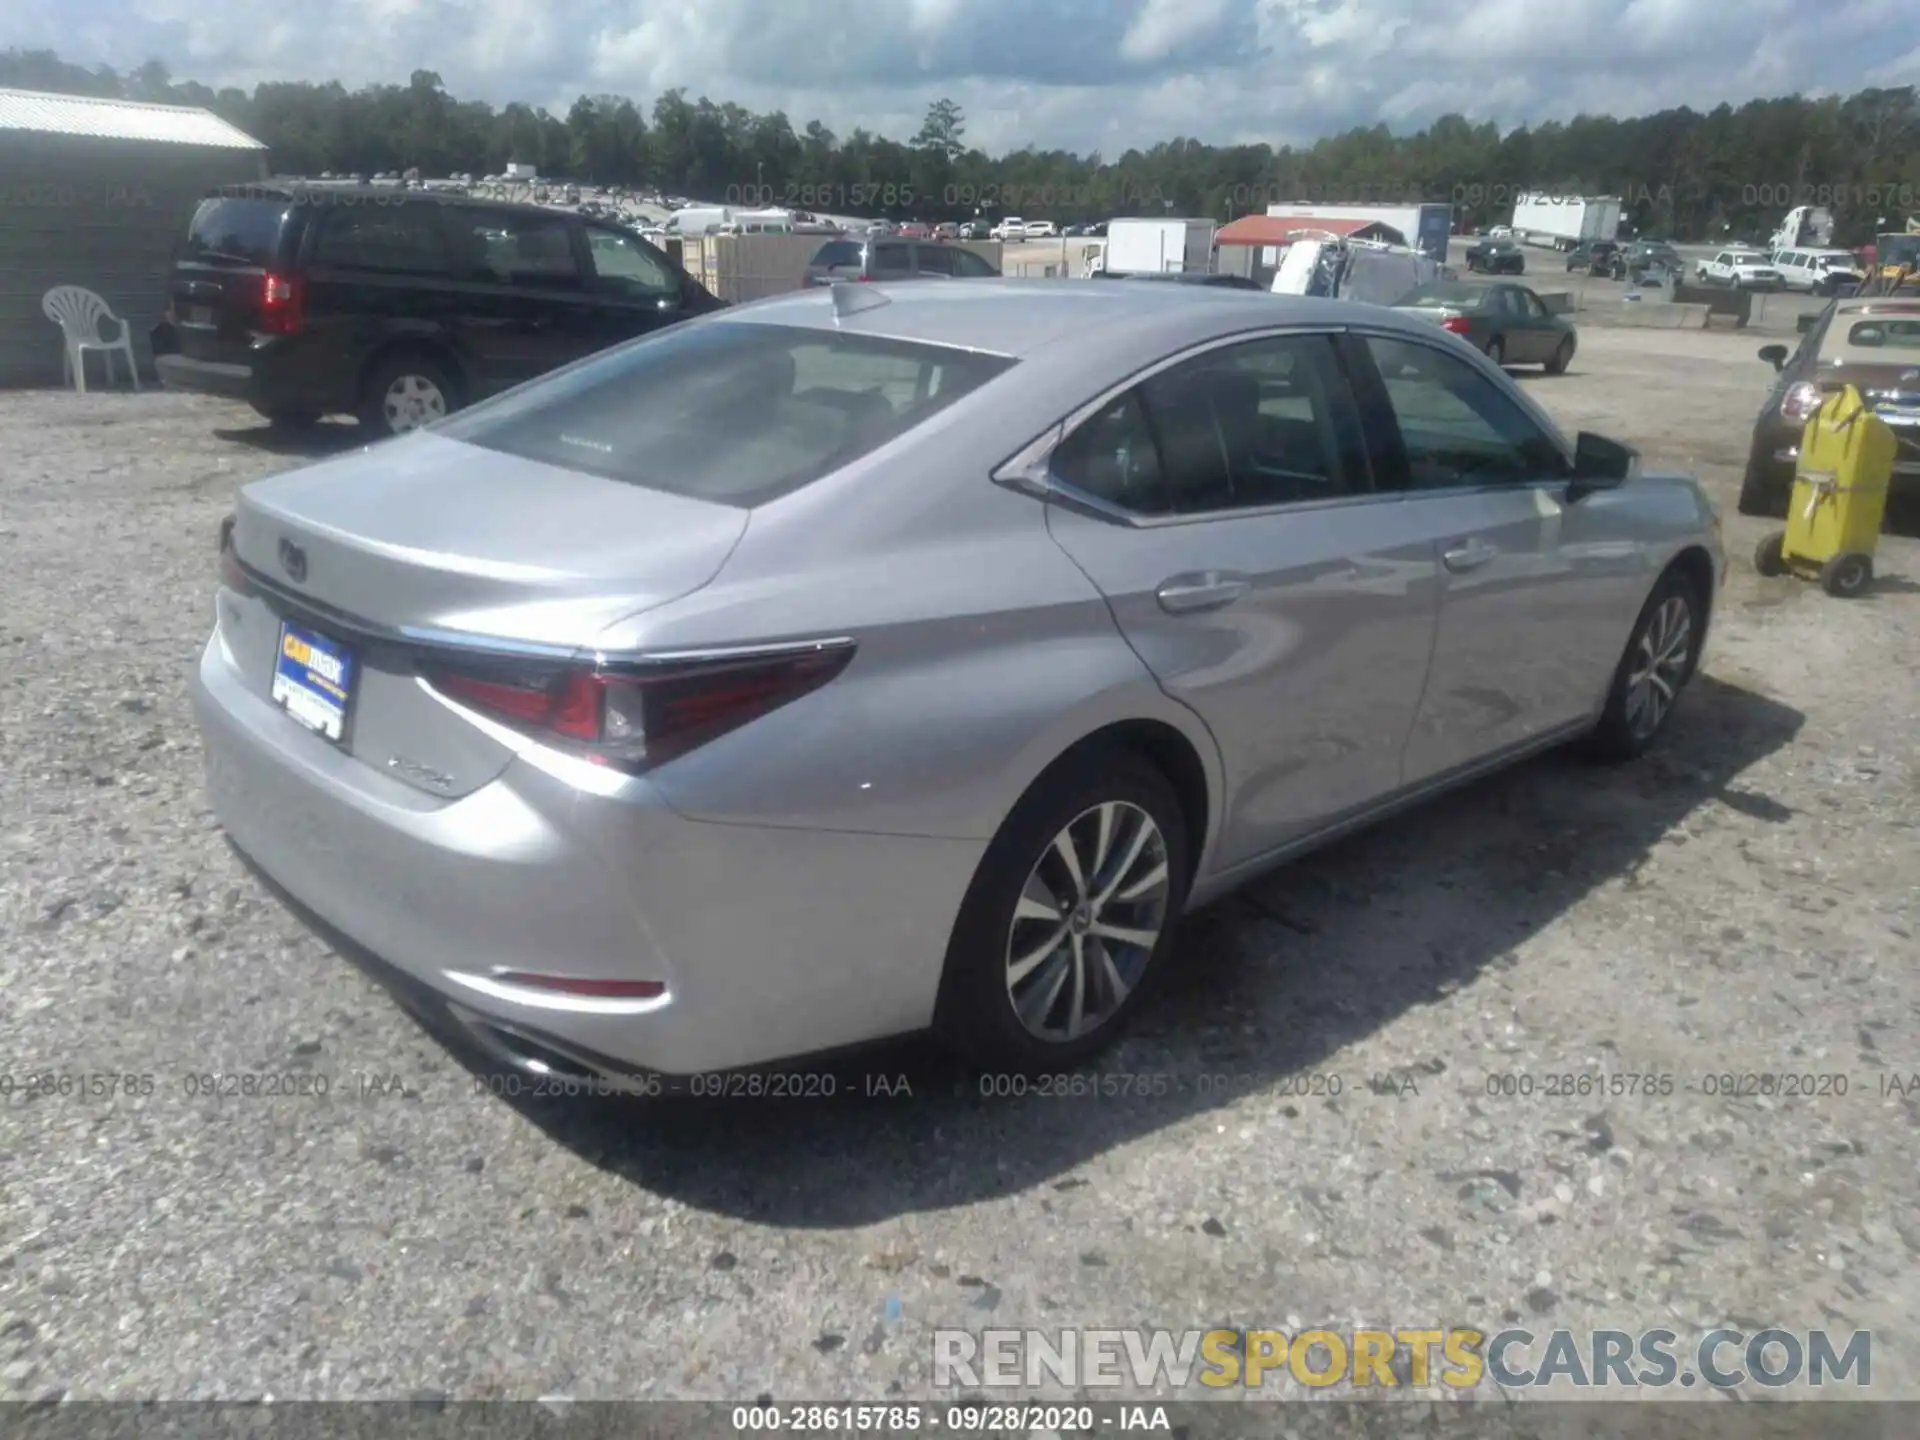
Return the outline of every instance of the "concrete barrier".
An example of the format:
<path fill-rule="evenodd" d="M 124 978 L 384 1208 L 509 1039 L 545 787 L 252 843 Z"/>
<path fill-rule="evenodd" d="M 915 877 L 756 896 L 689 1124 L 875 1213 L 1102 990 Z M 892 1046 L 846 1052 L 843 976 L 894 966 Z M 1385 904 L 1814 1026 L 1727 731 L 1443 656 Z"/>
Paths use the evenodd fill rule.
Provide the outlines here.
<path fill-rule="evenodd" d="M 1704 304 L 1676 303 L 1662 299 L 1634 301 L 1610 298 L 1603 300 L 1590 299 L 1576 313 L 1577 323 L 1609 328 L 1707 329 L 1710 307 Z"/>

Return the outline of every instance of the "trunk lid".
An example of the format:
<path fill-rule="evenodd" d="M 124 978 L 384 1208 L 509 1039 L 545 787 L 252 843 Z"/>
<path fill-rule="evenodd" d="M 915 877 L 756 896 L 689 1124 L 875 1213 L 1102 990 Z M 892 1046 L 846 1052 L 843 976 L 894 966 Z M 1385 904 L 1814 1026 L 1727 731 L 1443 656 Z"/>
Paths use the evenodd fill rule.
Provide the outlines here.
<path fill-rule="evenodd" d="M 377 770 L 430 795 L 455 799 L 494 778 L 525 742 L 476 725 L 418 680 L 418 661 L 442 644 L 433 632 L 562 651 L 589 648 L 607 624 L 686 595 L 712 580 L 744 531 L 749 512 L 549 466 L 421 432 L 245 486 L 239 493 L 232 542 L 237 557 L 284 593 L 249 597 L 222 593 L 221 636 L 247 688 L 272 701 L 289 641 L 296 652 L 316 643 L 350 671 L 338 739 L 311 736 L 314 745 L 336 744 Z"/>
<path fill-rule="evenodd" d="M 290 199 L 256 196 L 213 196 L 201 202 L 189 224 L 187 236 L 177 253 L 169 284 L 169 305 L 181 353 L 196 359 L 231 363 L 244 362 L 254 335 L 261 330 L 267 278 L 286 254 L 294 211 Z"/>

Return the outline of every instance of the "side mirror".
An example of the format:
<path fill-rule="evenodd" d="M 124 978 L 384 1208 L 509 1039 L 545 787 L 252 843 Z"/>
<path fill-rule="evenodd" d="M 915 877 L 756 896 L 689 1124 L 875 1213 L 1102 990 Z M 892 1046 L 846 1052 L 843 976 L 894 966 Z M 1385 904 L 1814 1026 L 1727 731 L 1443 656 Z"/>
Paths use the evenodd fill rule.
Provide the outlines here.
<path fill-rule="evenodd" d="M 1757 358 L 1771 365 L 1777 371 L 1783 370 L 1789 355 L 1789 350 L 1785 345 L 1776 343 L 1760 347 Z"/>
<path fill-rule="evenodd" d="M 1576 498 L 1590 491 L 1617 486 L 1630 478 L 1637 467 L 1639 456 L 1633 448 L 1591 432 L 1581 431 L 1577 436 L 1570 498 Z"/>

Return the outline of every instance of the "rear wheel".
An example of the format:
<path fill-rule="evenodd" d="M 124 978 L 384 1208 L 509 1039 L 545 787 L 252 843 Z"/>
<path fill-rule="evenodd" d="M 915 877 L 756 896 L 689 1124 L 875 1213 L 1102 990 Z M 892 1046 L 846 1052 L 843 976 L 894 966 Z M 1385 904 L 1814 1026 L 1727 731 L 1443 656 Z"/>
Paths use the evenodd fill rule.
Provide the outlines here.
<path fill-rule="evenodd" d="M 1837 598 L 1856 598 L 1867 590 L 1872 578 L 1872 562 L 1869 556 L 1854 551 L 1834 556 L 1825 563 L 1820 572 L 1820 584 L 1828 594 Z"/>
<path fill-rule="evenodd" d="M 369 375 L 359 416 L 362 423 L 384 435 L 405 434 L 442 417 L 459 407 L 452 379 L 444 366 L 420 354 L 395 355 L 379 363 Z"/>
<path fill-rule="evenodd" d="M 1773 577 L 1785 574 L 1788 569 L 1784 557 L 1785 533 L 1777 531 L 1769 534 L 1762 539 L 1756 548 L 1754 559 L 1756 571 L 1763 576 Z"/>
<path fill-rule="evenodd" d="M 1562 339 L 1545 365 L 1546 374 L 1563 375 L 1569 366 L 1574 353 L 1574 341 L 1570 336 Z"/>
<path fill-rule="evenodd" d="M 1079 757 L 1043 780 L 1018 804 L 985 854 L 962 906 L 948 949 L 935 1025 L 942 1038 L 984 1069 L 1038 1074 L 1079 1065 L 1114 1041 L 1165 961 L 1186 893 L 1189 840 L 1181 807 L 1169 782 L 1157 769 L 1126 750 L 1104 750 Z"/>
<path fill-rule="evenodd" d="M 1634 758 L 1648 750 L 1663 733 L 1680 696 L 1695 667 L 1705 619 L 1704 599 L 1686 575 L 1672 568 L 1663 575 L 1646 602 L 1618 666 L 1601 720 L 1589 738 L 1588 751 L 1601 760 L 1617 761 Z"/>
<path fill-rule="evenodd" d="M 1505 348 L 1503 338 L 1496 336 L 1488 342 L 1485 353 L 1492 362 L 1498 366 L 1505 366 Z"/>

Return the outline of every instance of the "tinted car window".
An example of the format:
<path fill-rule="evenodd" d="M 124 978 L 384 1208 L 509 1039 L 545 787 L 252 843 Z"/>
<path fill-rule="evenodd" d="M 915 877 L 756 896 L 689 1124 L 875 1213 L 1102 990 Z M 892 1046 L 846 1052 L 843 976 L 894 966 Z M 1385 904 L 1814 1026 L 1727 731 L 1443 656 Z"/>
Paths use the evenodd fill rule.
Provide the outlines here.
<path fill-rule="evenodd" d="M 638 238 L 616 231 L 590 227 L 586 230 L 589 254 L 597 282 L 604 289 L 640 297 L 670 297 L 678 295 L 681 287 L 678 276 L 664 259 Z"/>
<path fill-rule="evenodd" d="M 910 272 L 910 258 L 907 245 L 897 244 L 891 245 L 875 244 L 870 251 L 869 271 L 875 275 L 903 275 Z"/>
<path fill-rule="evenodd" d="M 1538 319 L 1548 318 L 1549 313 L 1540 298 L 1532 292 L 1520 292 L 1527 313 L 1531 318 Z"/>
<path fill-rule="evenodd" d="M 1370 336 L 1366 341 L 1380 373 L 1403 440 L 1413 490 L 1496 484 L 1519 484 L 1564 477 L 1568 465 L 1560 449 L 1511 399 L 1463 360 L 1422 344 Z"/>
<path fill-rule="evenodd" d="M 570 223 L 564 217 L 526 214 L 509 211 L 450 209 L 445 214 L 460 274 L 511 285 L 550 289 L 580 289 L 584 281 L 573 252 Z"/>
<path fill-rule="evenodd" d="M 917 248 L 915 262 L 919 272 L 951 276 L 956 272 L 951 257 L 952 252 L 937 244 Z"/>
<path fill-rule="evenodd" d="M 851 241 L 833 241 L 822 246 L 810 263 L 816 267 L 859 267 L 862 262 L 862 250 L 860 245 Z"/>
<path fill-rule="evenodd" d="M 755 506 L 800 488 L 894 439 L 1012 366 L 1013 359 L 951 348 L 795 327 L 736 323 L 677 327 L 639 344 L 624 346 L 454 416 L 438 429 L 449 438 L 562 467 L 721 504 Z"/>
<path fill-rule="evenodd" d="M 209 198 L 201 202 L 190 222 L 189 232 L 180 257 L 184 260 L 215 264 L 243 265 L 272 268 L 284 220 L 292 205 L 289 200 L 258 198 Z"/>
<path fill-rule="evenodd" d="M 956 248 L 947 253 L 951 255 L 955 276 L 963 278 L 989 278 L 998 276 L 1000 272 L 984 258 L 968 250 Z"/>
<path fill-rule="evenodd" d="M 391 274 L 438 275 L 449 272 L 448 258 L 435 210 L 425 205 L 361 206 L 325 209 L 310 258 L 316 265 Z"/>
<path fill-rule="evenodd" d="M 1050 468 L 1061 481 L 1083 492 L 1140 515 L 1168 514 L 1172 507 L 1155 440 L 1137 392 L 1129 392 L 1074 430 L 1054 451 Z"/>

